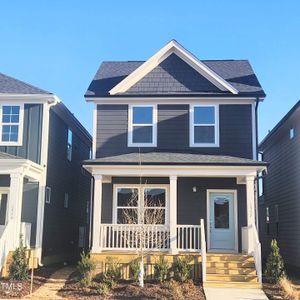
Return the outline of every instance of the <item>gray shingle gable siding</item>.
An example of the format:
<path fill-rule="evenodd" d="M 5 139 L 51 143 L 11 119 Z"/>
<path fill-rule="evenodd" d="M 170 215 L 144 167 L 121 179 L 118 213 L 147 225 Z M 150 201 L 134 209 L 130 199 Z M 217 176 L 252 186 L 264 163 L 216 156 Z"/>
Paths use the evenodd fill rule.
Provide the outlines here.
<path fill-rule="evenodd" d="M 47 94 L 52 95 L 52 93 L 46 91 L 19 80 L 16 79 L 1 73 L 0 74 L 0 94 Z"/>
<path fill-rule="evenodd" d="M 201 60 L 205 64 L 239 91 L 238 96 L 244 95 L 246 96 L 265 97 L 265 94 L 248 60 Z M 144 61 L 128 61 L 120 62 L 108 61 L 101 64 L 95 76 L 87 90 L 85 96 L 88 97 L 97 97 L 140 96 L 144 94 L 142 90 L 137 94 L 129 94 L 123 93 L 118 95 L 110 96 L 109 91 L 131 73 L 144 63 Z M 180 92 L 179 95 L 192 96 L 205 94 L 207 96 L 212 95 L 216 95 L 215 91 L 208 92 L 193 92 L 195 93 L 187 92 Z M 168 91 L 167 93 L 153 92 L 153 96 L 171 96 L 173 94 Z M 226 92 L 221 96 L 234 96 L 233 94 Z M 178 93 L 174 93 L 174 96 L 178 96 Z M 216 93 L 220 95 L 220 91 Z M 145 95 L 150 95 L 149 93 Z"/>
<path fill-rule="evenodd" d="M 175 54 L 173 53 L 162 62 L 127 91 L 126 94 L 132 94 L 147 93 L 151 94 L 160 93 L 174 93 L 197 92 L 213 92 L 217 93 L 222 91 L 225 92 L 225 89 L 221 90 L 211 83 L 210 81 L 200 74 L 193 68 Z"/>

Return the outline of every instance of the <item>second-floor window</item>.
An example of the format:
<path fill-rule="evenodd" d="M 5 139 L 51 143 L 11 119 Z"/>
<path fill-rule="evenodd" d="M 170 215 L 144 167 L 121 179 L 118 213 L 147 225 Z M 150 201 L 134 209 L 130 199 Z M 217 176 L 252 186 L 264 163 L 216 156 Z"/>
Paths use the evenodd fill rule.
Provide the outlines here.
<path fill-rule="evenodd" d="M 190 107 L 190 147 L 219 147 L 219 122 L 218 105 L 195 105 Z"/>
<path fill-rule="evenodd" d="M 128 146 L 133 147 L 155 147 L 157 143 L 157 113 L 156 106 L 152 105 L 133 105 L 129 107 L 129 113 L 128 136 Z"/>
<path fill-rule="evenodd" d="M 19 105 L 2 105 L 1 108 L 1 139 L 0 144 L 3 145 L 21 145 L 22 143 L 23 121 L 23 107 Z"/>

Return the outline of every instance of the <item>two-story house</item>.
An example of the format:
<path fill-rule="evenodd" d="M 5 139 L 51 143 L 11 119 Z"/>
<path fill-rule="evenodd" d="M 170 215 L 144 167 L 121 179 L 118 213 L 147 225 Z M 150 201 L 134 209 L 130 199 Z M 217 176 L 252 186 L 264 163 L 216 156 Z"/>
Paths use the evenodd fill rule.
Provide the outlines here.
<path fill-rule="evenodd" d="M 88 229 L 88 219 L 87 210 L 89 206 L 90 190 L 90 175 L 82 170 L 81 164 L 84 159 L 88 159 L 91 147 L 91 136 L 73 115 L 55 95 L 8 76 L 0 73 L 0 270 L 4 276 L 7 272 L 7 262 L 10 253 L 19 245 L 21 234 L 24 243 L 30 249 L 35 265 L 41 263 L 43 252 L 43 264 L 72 258 L 79 249 L 85 246 L 85 234 Z"/>
<path fill-rule="evenodd" d="M 260 221 L 259 225 L 260 229 L 260 236 L 262 240 L 262 255 L 265 260 L 270 252 L 270 243 L 273 238 L 277 240 L 288 272 L 300 274 L 300 201 L 299 197 L 300 193 L 300 164 L 300 100 L 294 106 L 269 133 L 259 145 L 259 149 L 264 160 L 269 163 L 268 172 L 260 177 L 260 188 L 259 205 Z"/>
<path fill-rule="evenodd" d="M 256 226 L 256 200 L 255 196 L 256 174 L 266 168 L 266 164 L 256 160 L 257 136 L 257 109 L 265 94 L 247 60 L 200 60 L 173 39 L 146 61 L 111 61 L 102 63 L 85 95 L 86 101 L 94 104 L 93 160 L 84 161 L 84 166 L 94 177 L 92 248 L 93 256 L 100 262 L 108 255 L 117 255 L 120 262 L 127 263 L 136 256 L 135 251 L 140 247 L 138 237 L 139 227 L 148 225 L 147 237 L 143 247 L 152 253 L 164 253 L 169 259 L 178 255 L 193 254 L 196 260 L 202 260 L 202 278 L 206 285 L 224 285 L 229 282 L 235 282 L 239 286 L 259 286 L 261 279 L 260 246 Z M 158 208 L 162 213 L 159 224 L 145 224 L 145 219 L 140 212 L 153 216 Z M 159 239 L 167 236 L 167 241 L 160 244 Z M 128 223 L 128 214 L 134 217 Z"/>

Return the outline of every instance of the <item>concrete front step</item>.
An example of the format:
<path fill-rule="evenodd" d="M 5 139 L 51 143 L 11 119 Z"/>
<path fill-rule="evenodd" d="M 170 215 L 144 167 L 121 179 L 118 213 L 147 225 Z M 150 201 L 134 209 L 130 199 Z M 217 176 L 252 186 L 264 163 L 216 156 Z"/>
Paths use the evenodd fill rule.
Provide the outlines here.
<path fill-rule="evenodd" d="M 263 286 L 259 283 L 253 282 L 246 282 L 248 283 L 242 282 L 224 282 L 214 281 L 210 281 L 208 282 L 204 282 L 203 285 L 204 288 L 209 287 L 228 288 L 234 288 L 253 289 L 261 289 L 262 287 Z"/>
<path fill-rule="evenodd" d="M 213 281 L 228 282 L 257 282 L 257 276 L 255 275 L 236 275 L 218 274 L 207 274 L 206 278 L 208 282 L 209 281 Z"/>
<path fill-rule="evenodd" d="M 256 275 L 256 271 L 255 268 L 221 268 L 211 267 L 207 267 L 206 271 L 208 275 L 209 274 L 215 274 L 240 275 Z"/>

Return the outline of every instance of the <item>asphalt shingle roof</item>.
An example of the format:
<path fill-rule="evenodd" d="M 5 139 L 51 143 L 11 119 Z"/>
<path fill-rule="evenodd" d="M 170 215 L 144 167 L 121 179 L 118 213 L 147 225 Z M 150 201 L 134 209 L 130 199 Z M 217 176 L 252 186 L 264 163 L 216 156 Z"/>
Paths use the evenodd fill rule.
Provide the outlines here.
<path fill-rule="evenodd" d="M 107 62 L 103 62 L 99 68 L 85 95 L 87 97 L 99 97 L 108 96 L 112 97 L 125 96 L 131 96 L 152 95 L 156 96 L 187 95 L 187 96 L 200 94 L 213 95 L 224 95 L 233 96 L 230 92 L 219 89 L 202 76 L 175 54 L 172 54 L 125 93 L 112 96 L 109 95 L 109 91 L 137 68 L 145 62 L 143 61 Z M 239 95 L 264 97 L 265 94 L 250 64 L 247 60 L 202 60 L 203 63 L 228 82 L 239 91 Z"/>
<path fill-rule="evenodd" d="M 162 152 L 148 152 L 146 153 L 132 153 L 106 157 L 90 160 L 84 161 L 85 165 L 91 164 L 110 165 L 137 165 L 141 162 L 142 165 L 154 165 L 158 164 L 167 165 L 234 165 L 244 165 L 253 166 L 266 165 L 266 163 L 259 161 L 243 158 L 229 156 L 213 155 L 204 155 L 192 153 L 184 153 Z"/>
<path fill-rule="evenodd" d="M 31 85 L 24 82 L 11 77 L 4 74 L 0 73 L 0 94 L 53 94 L 51 93 Z"/>
<path fill-rule="evenodd" d="M 0 159 L 23 159 L 19 157 L 8 153 L 2 152 L 0 152 Z"/>

